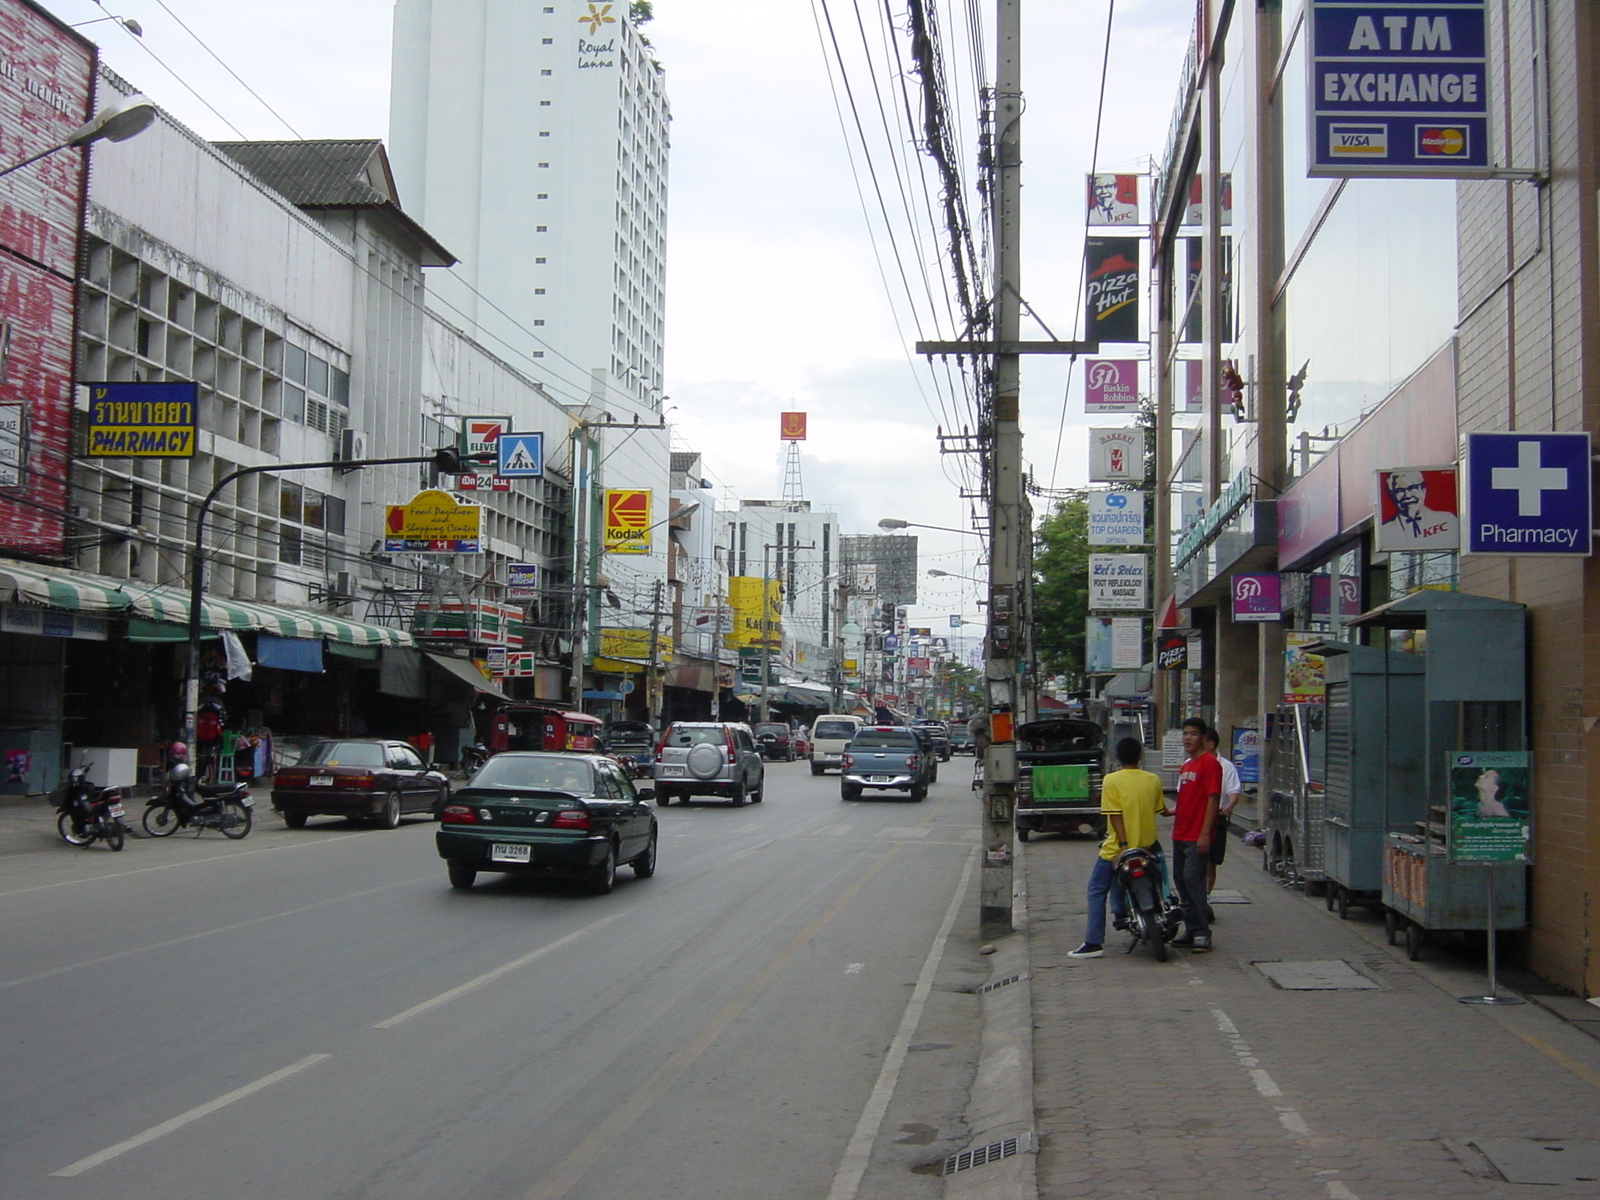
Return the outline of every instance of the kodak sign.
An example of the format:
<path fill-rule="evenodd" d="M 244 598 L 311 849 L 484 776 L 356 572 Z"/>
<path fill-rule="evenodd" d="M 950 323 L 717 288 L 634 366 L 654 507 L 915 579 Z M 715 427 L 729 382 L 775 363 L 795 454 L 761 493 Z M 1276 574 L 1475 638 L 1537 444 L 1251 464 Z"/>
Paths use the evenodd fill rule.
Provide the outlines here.
<path fill-rule="evenodd" d="M 604 548 L 607 552 L 624 553 L 649 553 L 651 549 L 651 493 L 649 489 L 607 489 L 604 498 Z"/>

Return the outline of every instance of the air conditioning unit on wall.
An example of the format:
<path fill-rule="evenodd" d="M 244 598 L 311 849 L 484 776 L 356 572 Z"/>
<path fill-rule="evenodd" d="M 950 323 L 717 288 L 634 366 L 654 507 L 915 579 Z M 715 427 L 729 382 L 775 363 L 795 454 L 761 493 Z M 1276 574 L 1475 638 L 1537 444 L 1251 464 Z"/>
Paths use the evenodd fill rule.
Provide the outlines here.
<path fill-rule="evenodd" d="M 353 461 L 365 459 L 369 456 L 367 434 L 363 431 L 346 427 L 341 433 L 339 451 L 337 456 L 340 461 Z"/>

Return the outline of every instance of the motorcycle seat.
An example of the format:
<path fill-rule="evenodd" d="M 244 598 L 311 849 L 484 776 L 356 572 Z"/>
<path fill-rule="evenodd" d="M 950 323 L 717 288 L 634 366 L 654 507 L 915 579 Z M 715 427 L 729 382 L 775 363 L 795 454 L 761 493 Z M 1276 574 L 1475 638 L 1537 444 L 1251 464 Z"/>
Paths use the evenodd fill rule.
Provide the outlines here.
<path fill-rule="evenodd" d="M 240 788 L 238 784 L 225 784 L 197 785 L 196 794 L 203 797 L 214 797 L 232 794 Z"/>

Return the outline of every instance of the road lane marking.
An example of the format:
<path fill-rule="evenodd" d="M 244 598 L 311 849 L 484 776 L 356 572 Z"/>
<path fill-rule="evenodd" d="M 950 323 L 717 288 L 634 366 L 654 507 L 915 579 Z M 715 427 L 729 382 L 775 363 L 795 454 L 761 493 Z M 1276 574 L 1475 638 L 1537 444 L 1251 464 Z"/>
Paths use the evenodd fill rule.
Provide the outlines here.
<path fill-rule="evenodd" d="M 634 911 L 640 905 L 634 905 L 583 926 L 558 939 L 444 992 L 374 1025 L 374 1029 L 389 1029 L 481 987 L 506 974 L 539 959 L 608 924 Z"/>
<path fill-rule="evenodd" d="M 745 987 L 642 1083 L 538 1183 L 524 1195 L 523 1200 L 559 1200 L 570 1192 L 593 1166 L 605 1158 L 613 1144 L 646 1114 L 711 1046 L 724 1031 L 771 985 L 777 976 L 810 941 L 838 916 L 869 882 L 903 847 L 896 844 L 880 857 L 823 912 L 801 931 L 747 983 Z"/>
<path fill-rule="evenodd" d="M 147 1130 L 52 1173 L 52 1177 L 73 1177 L 148 1143 L 292 1076 L 331 1057 L 324 1052 L 309 1056 Z"/>
<path fill-rule="evenodd" d="M 847 965 L 844 972 L 847 976 L 861 973 L 864 968 L 864 963 L 852 963 Z"/>
<path fill-rule="evenodd" d="M 978 852 L 975 848 L 968 856 L 941 925 L 926 958 L 898 1028 L 885 1055 L 880 1073 L 842 1157 L 827 1200 L 855 1200 L 870 1160 L 871 1154 L 909 1049 L 910 1042 L 919 1024 L 948 940 L 978 860 Z"/>
<path fill-rule="evenodd" d="M 0 982 L 0 991 L 39 981 L 80 969 L 100 965 L 147 952 L 246 928 L 250 926 L 284 918 L 332 904 L 342 903 L 378 892 L 422 882 L 428 877 L 420 877 L 390 883 L 358 892 L 317 901 L 297 908 L 250 918 L 233 924 L 135 947 L 11 980 Z"/>
<path fill-rule="evenodd" d="M 325 840 L 244 850 L 209 856 L 205 858 L 164 864 L 26 887 L 0 892 L 0 898 L 71 886 L 214 862 L 287 850 L 310 849 L 334 844 L 353 838 L 371 837 L 374 833 L 365 831 L 331 836 Z"/>

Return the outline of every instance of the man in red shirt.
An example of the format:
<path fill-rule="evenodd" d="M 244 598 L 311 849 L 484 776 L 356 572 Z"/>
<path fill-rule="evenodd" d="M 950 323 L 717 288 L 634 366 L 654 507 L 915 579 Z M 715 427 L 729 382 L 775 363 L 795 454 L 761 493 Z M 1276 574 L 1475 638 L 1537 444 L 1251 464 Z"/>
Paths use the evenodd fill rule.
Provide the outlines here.
<path fill-rule="evenodd" d="M 1212 950 L 1206 899 L 1207 871 L 1222 787 L 1222 769 L 1215 755 L 1207 749 L 1205 721 L 1189 717 L 1182 725 L 1183 744 L 1188 757 L 1180 771 L 1172 831 L 1174 880 L 1185 911 L 1186 930 L 1171 944 L 1190 947 L 1196 954 Z"/>

